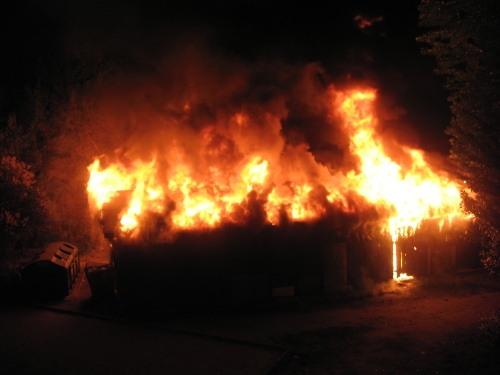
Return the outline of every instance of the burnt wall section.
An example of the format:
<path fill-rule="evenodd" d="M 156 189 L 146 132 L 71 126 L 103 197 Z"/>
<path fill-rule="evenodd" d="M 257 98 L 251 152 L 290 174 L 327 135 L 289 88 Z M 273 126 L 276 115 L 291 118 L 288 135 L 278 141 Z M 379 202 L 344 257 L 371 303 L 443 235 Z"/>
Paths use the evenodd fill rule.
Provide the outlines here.
<path fill-rule="evenodd" d="M 381 234 L 374 236 L 366 236 L 361 230 L 350 234 L 347 240 L 347 283 L 357 288 L 362 288 L 371 283 L 386 281 L 393 278 L 392 247 L 392 241 L 390 235 L 386 234 Z"/>
<path fill-rule="evenodd" d="M 481 249 L 481 245 L 476 242 L 471 242 L 467 235 L 468 223 L 458 223 L 455 226 L 447 225 L 440 226 L 438 222 L 426 221 L 414 232 L 408 235 L 400 237 L 396 242 L 397 250 L 397 274 L 405 273 L 416 277 L 436 275 L 442 274 L 451 270 L 463 268 L 477 268 L 482 267 L 479 256 Z"/>
<path fill-rule="evenodd" d="M 204 231 L 190 231 L 180 232 L 172 243 L 146 245 L 122 240 L 114 240 L 114 253 L 117 294 L 123 306 L 150 304 L 163 309 L 205 306 L 264 305 L 279 297 L 304 296 L 331 292 L 349 285 L 361 285 L 367 277 L 374 281 L 389 280 L 392 276 L 391 249 L 378 239 L 363 240 L 341 237 L 323 223 L 308 224 L 295 222 L 283 227 L 269 225 L 257 232 L 245 227 L 230 226 Z"/>

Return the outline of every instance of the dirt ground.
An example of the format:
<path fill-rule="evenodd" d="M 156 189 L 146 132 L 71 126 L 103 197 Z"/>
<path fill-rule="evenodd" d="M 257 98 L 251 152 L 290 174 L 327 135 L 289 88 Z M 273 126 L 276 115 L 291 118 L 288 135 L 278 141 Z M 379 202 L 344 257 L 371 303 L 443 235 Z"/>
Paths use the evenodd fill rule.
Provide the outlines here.
<path fill-rule="evenodd" d="M 375 297 L 353 303 L 346 307 L 325 312 L 325 319 L 330 323 L 321 329 L 315 324 L 309 329 L 284 334 L 279 343 L 293 348 L 292 352 L 274 370 L 271 374 L 365 374 L 374 373 L 397 374 L 500 374 L 500 347 L 484 337 L 478 327 L 482 316 L 487 317 L 500 308 L 500 297 L 498 280 L 492 280 L 485 273 L 469 273 L 457 274 L 420 282 L 416 280 L 397 284 L 393 289 L 379 290 Z"/>
<path fill-rule="evenodd" d="M 396 280 L 361 291 L 347 290 L 327 296 L 307 299 L 299 298 L 276 300 L 272 308 L 258 311 L 195 312 L 182 316 L 163 316 L 149 317 L 148 324 L 155 324 L 180 332 L 190 332 L 244 342 L 265 344 L 288 348 L 288 353 L 269 371 L 271 375 L 303 374 L 500 374 L 500 343 L 488 335 L 481 325 L 488 325 L 494 312 L 500 311 L 500 277 L 490 275 L 481 269 L 460 270 L 434 277 L 401 281 Z M 78 282 L 74 292 L 64 301 L 55 307 L 124 318 L 120 311 L 106 303 L 93 303 L 88 284 L 83 276 Z M 104 252 L 81 261 L 106 261 Z M 491 327 L 498 328 L 500 324 L 497 320 Z"/>
<path fill-rule="evenodd" d="M 290 301 L 282 308 L 271 312 L 247 314 L 230 314 L 223 316 L 203 316 L 169 320 L 168 325 L 177 329 L 183 329 L 290 347 L 288 354 L 271 370 L 270 374 L 485 374 L 500 374 L 500 346 L 479 328 L 483 319 L 491 317 L 493 312 L 500 310 L 500 279 L 487 274 L 482 270 L 465 270 L 454 273 L 421 280 L 395 281 L 377 286 L 369 293 L 350 293 L 344 302 L 334 298 L 324 301 Z"/>

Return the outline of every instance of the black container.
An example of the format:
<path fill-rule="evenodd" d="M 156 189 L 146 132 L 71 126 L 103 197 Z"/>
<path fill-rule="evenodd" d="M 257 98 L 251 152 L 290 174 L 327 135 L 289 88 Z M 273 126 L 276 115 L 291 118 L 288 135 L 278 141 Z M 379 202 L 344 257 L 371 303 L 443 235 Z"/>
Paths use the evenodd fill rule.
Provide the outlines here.
<path fill-rule="evenodd" d="M 113 264 L 88 262 L 85 266 L 85 273 L 91 289 L 92 297 L 97 300 L 112 300 L 115 296 L 115 272 Z"/>

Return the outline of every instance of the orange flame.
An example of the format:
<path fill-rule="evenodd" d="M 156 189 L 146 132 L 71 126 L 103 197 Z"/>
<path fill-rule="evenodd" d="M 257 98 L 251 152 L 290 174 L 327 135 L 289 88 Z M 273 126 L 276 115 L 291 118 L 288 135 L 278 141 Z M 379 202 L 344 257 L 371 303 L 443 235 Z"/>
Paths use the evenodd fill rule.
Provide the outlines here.
<path fill-rule="evenodd" d="M 279 224 L 284 215 L 293 221 L 314 221 L 338 209 L 349 213 L 354 209 L 350 203 L 354 195 L 363 205 L 375 207 L 380 217 L 379 229 L 390 233 L 394 241 L 408 230 L 414 230 L 426 219 L 450 220 L 458 216 L 463 217 L 460 211 L 460 186 L 449 178 L 446 173 L 434 171 L 426 161 L 422 151 L 404 147 L 400 150 L 409 162 L 400 165 L 388 156 L 376 134 L 377 119 L 373 108 L 376 95 L 374 90 L 352 90 L 339 93 L 331 89 L 331 118 L 340 115 L 351 141 L 350 152 L 360 160 L 358 170 L 332 173 L 325 165 L 318 163 L 306 145 L 293 146 L 282 142 L 283 149 L 259 151 L 266 141 L 252 134 L 252 125 L 247 115 L 237 112 L 231 119 L 236 125 L 236 134 L 219 152 L 223 153 L 233 142 L 239 149 L 242 155 L 230 163 L 214 154 L 212 160 L 202 173 L 193 170 L 182 152 L 172 151 L 175 161 L 173 168 L 161 169 L 156 158 L 149 162 L 138 160 L 127 167 L 118 162 L 103 168 L 97 158 L 89 167 L 90 175 L 87 187 L 88 192 L 99 211 L 120 191 L 126 190 L 131 192 L 129 203 L 120 214 L 120 234 L 135 237 L 145 228 L 148 214 L 164 218 L 167 230 L 171 232 L 192 228 L 210 228 L 226 223 L 246 223 L 252 215 L 260 214 L 264 223 Z"/>
<path fill-rule="evenodd" d="M 383 20 L 383 17 L 379 17 L 370 19 L 361 15 L 357 15 L 354 19 L 358 28 L 362 29 L 373 26 L 373 24 L 374 24 Z"/>
<path fill-rule="evenodd" d="M 440 174 L 434 172 L 424 159 L 422 151 L 403 147 L 402 150 L 411 158 L 411 166 L 407 171 L 386 155 L 381 144 L 376 138 L 374 130 L 375 121 L 372 107 L 375 96 L 375 91 L 351 92 L 343 95 L 340 110 L 344 115 L 351 135 L 351 151 L 361 159 L 361 173 L 349 172 L 347 178 L 350 187 L 366 198 L 370 202 L 378 206 L 386 207 L 391 213 L 386 226 L 395 240 L 401 232 L 410 228 L 415 230 L 422 221 L 428 219 L 451 219 L 456 216 L 462 216 L 460 209 L 460 186 L 448 178 L 444 173 Z"/>

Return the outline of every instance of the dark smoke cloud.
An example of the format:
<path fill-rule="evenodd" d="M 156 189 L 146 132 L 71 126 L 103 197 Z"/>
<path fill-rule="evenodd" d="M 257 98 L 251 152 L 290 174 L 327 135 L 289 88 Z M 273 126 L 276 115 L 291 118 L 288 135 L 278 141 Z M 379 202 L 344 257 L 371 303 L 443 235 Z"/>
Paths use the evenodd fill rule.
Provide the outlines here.
<path fill-rule="evenodd" d="M 120 141 L 120 148 L 115 155 L 123 161 L 138 159 L 150 160 L 155 154 L 166 170 L 173 168 L 179 149 L 191 169 L 198 172 L 201 178 L 211 165 L 223 165 L 229 173 L 245 155 L 259 154 L 268 160 L 284 153 L 283 162 L 292 172 L 295 168 L 310 172 L 310 179 L 314 181 L 318 161 L 328 166 L 333 172 L 339 169 L 349 157 L 349 141 L 341 126 L 328 119 L 331 106 L 327 85 L 318 85 L 310 70 L 321 71 L 318 66 L 292 66 L 277 62 L 260 62 L 255 65 L 225 59 L 189 49 L 168 61 L 169 69 L 159 69 L 155 72 L 132 72 L 128 75 L 122 75 L 118 81 L 96 88 L 101 120 Z M 303 155 L 310 151 L 315 159 L 306 160 Z"/>
<path fill-rule="evenodd" d="M 253 62 L 263 57 L 284 61 L 293 66 L 317 62 L 335 82 L 349 76 L 368 81 L 374 76 L 381 91 L 391 93 L 407 112 L 402 120 L 419 135 L 409 141 L 429 151 L 448 152 L 449 146 L 444 130 L 449 123 L 450 113 L 442 78 L 433 76 L 434 61 L 430 58 L 420 55 L 420 47 L 414 39 L 424 31 L 417 28 L 419 0 L 374 2 L 365 0 L 345 2 L 296 2 L 232 1 L 220 0 L 208 2 L 196 1 L 174 1 L 164 2 L 128 0 L 91 0 L 80 2 L 27 0 L 14 7 L 5 7 L 6 20 L 1 38 L 6 54 L 4 61 L 6 81 L 12 81 L 12 77 L 31 77 L 34 73 L 26 71 L 28 62 L 47 58 L 46 53 L 59 39 L 63 40 L 66 54 L 76 59 L 118 60 L 155 70 L 160 61 L 167 62 L 188 45 L 197 44 L 217 55 L 241 58 Z M 360 19 L 384 19 L 367 29 L 378 31 L 366 33 L 359 29 L 353 21 L 357 15 L 371 15 Z M 340 153 L 331 145 L 318 145 L 326 152 Z M 310 138 L 311 147 L 317 147 Z M 289 131 L 288 138 L 296 135 Z"/>
<path fill-rule="evenodd" d="M 307 171 L 305 179 L 315 187 L 311 194 L 311 205 L 326 207 L 324 187 L 320 183 L 322 175 L 340 173 L 356 169 L 359 162 L 349 151 L 350 140 L 339 121 L 331 112 L 330 87 L 370 86 L 378 89 L 377 114 L 380 120 L 377 131 L 391 157 L 400 158 L 399 143 L 417 147 L 428 144 L 430 149 L 447 151 L 438 132 L 446 115 L 432 122 L 419 120 L 432 117 L 423 109 L 426 105 L 422 93 L 435 86 L 433 80 L 420 78 L 429 67 L 411 56 L 419 55 L 419 47 L 413 44 L 415 31 L 398 30 L 407 20 L 398 18 L 407 13 L 416 16 L 416 9 L 410 12 L 398 5 L 377 10 L 361 1 L 348 5 L 278 5 L 250 2 L 239 5 L 223 1 L 207 3 L 177 2 L 156 5 L 148 1 L 91 1 L 75 3 L 53 0 L 45 5 L 46 11 L 62 24 L 67 55 L 79 61 L 119 61 L 118 73 L 97 84 L 88 94 L 96 104 L 95 111 L 112 147 L 99 146 L 111 161 L 119 160 L 127 165 L 139 158 L 148 162 L 155 154 L 165 176 L 177 165 L 180 152 L 196 178 L 205 178 L 211 164 L 223 165 L 220 179 L 230 180 L 231 172 L 245 155 L 259 154 L 266 158 L 281 157 L 283 174 L 292 175 L 296 169 Z M 377 221 L 378 214 L 352 198 L 352 211 L 336 223 L 351 228 Z M 264 197 L 250 195 L 234 215 L 247 218 L 256 228 L 262 225 Z M 383 14 L 384 21 L 375 26 L 383 28 L 385 35 L 361 32 L 352 21 L 357 14 Z M 151 227 L 164 228 L 171 224 L 151 217 Z M 429 100 L 439 99 L 440 93 L 435 88 Z"/>

